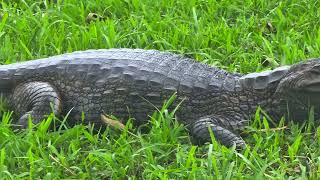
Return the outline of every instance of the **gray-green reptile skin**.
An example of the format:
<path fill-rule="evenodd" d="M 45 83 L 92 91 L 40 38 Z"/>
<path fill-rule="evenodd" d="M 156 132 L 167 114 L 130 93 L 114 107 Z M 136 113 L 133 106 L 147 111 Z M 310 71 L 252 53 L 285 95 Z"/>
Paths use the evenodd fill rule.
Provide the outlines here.
<path fill-rule="evenodd" d="M 178 96 L 177 103 L 185 99 L 177 113 L 178 120 L 187 125 L 193 138 L 199 142 L 211 141 L 208 127 L 211 128 L 217 140 L 224 145 L 229 146 L 235 144 L 241 148 L 246 144 L 238 134 L 249 122 L 251 116 L 255 113 L 257 106 L 261 106 L 271 117 L 278 118 L 289 114 L 297 120 L 304 120 L 307 116 L 310 102 L 317 106 L 318 101 L 317 94 L 320 89 L 319 64 L 318 60 L 312 60 L 289 67 L 283 67 L 270 71 L 245 75 L 234 74 L 205 65 L 177 54 L 152 50 L 130 49 L 111 49 L 107 50 L 88 50 L 55 56 L 48 58 L 0 66 L 0 90 L 3 96 L 7 98 L 11 107 L 15 111 L 17 119 L 14 123 L 26 128 L 30 114 L 36 124 L 52 111 L 58 116 L 64 116 L 71 110 L 68 120 L 69 124 L 82 123 L 81 118 L 82 112 L 84 112 L 86 122 L 94 123 L 98 126 L 105 125 L 100 119 L 101 112 L 115 116 L 123 120 L 134 118 L 134 124 L 142 124 L 147 122 L 149 117 L 155 110 L 154 106 L 159 107 L 176 91 Z"/>

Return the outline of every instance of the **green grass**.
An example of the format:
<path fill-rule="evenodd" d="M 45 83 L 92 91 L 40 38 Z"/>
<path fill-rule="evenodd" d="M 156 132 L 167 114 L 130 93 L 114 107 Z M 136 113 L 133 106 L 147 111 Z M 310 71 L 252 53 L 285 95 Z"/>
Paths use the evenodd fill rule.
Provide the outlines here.
<path fill-rule="evenodd" d="M 133 48 L 156 49 L 182 53 L 203 62 L 234 72 L 248 73 L 272 68 L 285 64 L 291 64 L 311 57 L 320 57 L 320 2 L 315 0 L 302 1 L 298 0 L 277 1 L 273 0 L 228 0 L 224 1 L 204 0 L 166 0 L 162 1 L 142 0 L 64 0 L 54 4 L 44 1 L 19 0 L 7 1 L 2 0 L 0 12 L 2 19 L 0 23 L 0 62 L 10 63 L 54 55 L 62 53 L 93 48 Z M 80 125 L 72 128 L 62 127 L 54 132 L 48 132 L 48 126 L 55 118 L 51 116 L 34 130 L 29 129 L 19 133 L 13 132 L 9 125 L 10 113 L 5 114 L 0 125 L 0 178 L 14 179 L 37 178 L 49 179 L 70 178 L 106 178 L 121 179 L 125 178 L 138 179 L 263 179 L 267 178 L 286 179 L 318 179 L 320 175 L 320 128 L 313 127 L 312 114 L 304 126 L 290 123 L 288 129 L 271 130 L 266 119 L 257 114 L 245 137 L 250 147 L 242 151 L 224 147 L 215 142 L 200 147 L 192 145 L 184 127 L 175 122 L 172 113 L 168 113 L 164 104 L 164 108 L 155 114 L 147 127 L 149 131 L 142 133 L 129 122 L 123 131 L 112 128 L 96 133 L 92 132 L 92 127 Z M 105 17 L 106 21 L 85 23 L 88 12 L 94 12 Z M 281 120 L 278 127 L 284 126 Z"/>

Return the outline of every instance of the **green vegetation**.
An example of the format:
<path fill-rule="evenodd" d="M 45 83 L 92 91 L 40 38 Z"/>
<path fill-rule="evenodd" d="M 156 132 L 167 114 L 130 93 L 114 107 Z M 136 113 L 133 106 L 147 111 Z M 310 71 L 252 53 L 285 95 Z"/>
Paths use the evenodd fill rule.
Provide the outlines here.
<path fill-rule="evenodd" d="M 185 54 L 202 62 L 221 67 L 230 71 L 244 73 L 268 69 L 284 64 L 290 64 L 312 57 L 320 57 L 320 2 L 316 0 L 287 0 L 281 1 L 269 0 L 228 0 L 224 1 L 212 0 L 166 0 L 160 1 L 148 0 L 58 0 L 57 5 L 45 0 L 20 0 L 6 1 L 0 2 L 0 62 L 9 63 L 91 48 L 118 48 L 122 47 L 166 50 Z M 221 146 L 213 138 L 212 143 L 200 147 L 192 145 L 185 129 L 174 120 L 174 115 L 166 110 L 171 101 L 168 101 L 151 119 L 143 134 L 136 128 L 132 128 L 132 123 L 127 123 L 125 131 L 110 127 L 105 131 L 93 132 L 92 127 L 80 125 L 72 128 L 62 126 L 53 132 L 48 130 L 48 126 L 56 119 L 51 116 L 34 130 L 28 129 L 22 132 L 13 132 L 9 126 L 11 113 L 5 113 L 0 125 L 0 177 L 10 179 L 41 178 L 45 179 L 70 178 L 95 178 L 166 179 L 263 179 L 267 178 L 286 179 L 318 179 L 320 175 L 320 129 L 313 125 L 312 111 L 309 119 L 303 126 L 290 123 L 286 129 L 282 119 L 276 129 L 270 129 L 266 119 L 257 114 L 252 124 L 245 132 L 249 147 L 241 151 Z M 104 17 L 104 21 L 93 21 L 89 24 L 86 18 L 91 11 Z"/>

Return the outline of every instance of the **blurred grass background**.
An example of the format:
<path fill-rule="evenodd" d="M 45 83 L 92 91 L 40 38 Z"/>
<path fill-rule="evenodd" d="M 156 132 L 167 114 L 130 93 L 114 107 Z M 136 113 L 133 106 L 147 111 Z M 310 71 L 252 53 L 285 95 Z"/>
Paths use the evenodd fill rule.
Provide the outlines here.
<path fill-rule="evenodd" d="M 319 56 L 320 34 L 319 26 L 320 22 L 319 2 L 315 0 L 305 1 L 292 0 L 282 1 L 249 0 L 245 1 L 229 0 L 224 1 L 208 0 L 166 0 L 162 1 L 140 0 L 97 0 L 93 1 L 71 0 L 59 1 L 55 4 L 44 1 L 21 0 L 17 1 L 2 2 L 2 20 L 0 26 L 0 51 L 1 55 L 0 60 L 7 63 L 53 55 L 71 51 L 95 48 L 118 48 L 122 47 L 133 48 L 156 49 L 183 53 L 205 63 L 215 65 L 233 71 L 244 73 L 256 71 L 284 64 L 291 64 L 309 58 Z M 90 12 L 99 14 L 104 17 L 105 21 L 86 23 L 87 16 Z"/>

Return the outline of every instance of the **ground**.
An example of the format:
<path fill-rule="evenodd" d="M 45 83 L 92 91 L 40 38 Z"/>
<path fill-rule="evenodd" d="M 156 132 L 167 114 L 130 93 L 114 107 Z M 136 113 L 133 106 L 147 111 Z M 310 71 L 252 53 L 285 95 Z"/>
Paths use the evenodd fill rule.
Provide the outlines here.
<path fill-rule="evenodd" d="M 234 72 L 244 73 L 260 71 L 320 56 L 320 2 L 316 0 L 303 1 L 299 0 L 228 0 L 224 1 L 206 0 L 166 0 L 162 1 L 146 0 L 58 0 L 57 4 L 43 0 L 26 0 L 20 1 L 0 1 L 0 61 L 4 64 L 33 59 L 68 52 L 93 48 L 139 48 L 165 50 L 184 54 L 205 63 Z M 155 179 L 273 179 L 318 179 L 320 175 L 320 128 L 313 125 L 312 110 L 304 125 L 278 123 L 278 128 L 270 129 L 266 118 L 260 118 L 258 112 L 250 127 L 244 133 L 248 148 L 241 151 L 221 146 L 212 137 L 212 143 L 201 146 L 192 145 L 184 127 L 174 121 L 172 113 L 167 113 L 166 108 L 169 102 L 150 119 L 150 123 L 146 127 L 147 131 L 142 133 L 129 122 L 123 131 L 110 126 L 106 131 L 93 132 L 91 126 L 68 127 L 66 121 L 62 120 L 64 125 L 53 131 L 48 130 L 49 123 L 54 124 L 52 115 L 34 130 L 28 129 L 22 132 L 13 132 L 9 126 L 10 113 L 4 113 L 0 126 L 0 177 L 11 179 L 39 178 L 44 179 L 70 178 Z M 2 113 L 6 108 L 1 106 Z"/>

